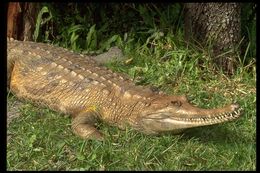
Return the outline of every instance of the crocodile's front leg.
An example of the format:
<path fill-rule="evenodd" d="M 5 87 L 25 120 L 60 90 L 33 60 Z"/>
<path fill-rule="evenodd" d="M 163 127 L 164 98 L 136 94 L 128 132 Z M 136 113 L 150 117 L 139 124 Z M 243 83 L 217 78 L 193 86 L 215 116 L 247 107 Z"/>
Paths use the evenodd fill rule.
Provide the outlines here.
<path fill-rule="evenodd" d="M 82 112 L 74 116 L 76 118 L 73 118 L 72 123 L 72 129 L 74 133 L 84 139 L 91 139 L 100 140 L 104 140 L 103 134 L 95 128 L 95 124 L 98 120 L 98 113 L 94 110 L 89 110 Z"/>

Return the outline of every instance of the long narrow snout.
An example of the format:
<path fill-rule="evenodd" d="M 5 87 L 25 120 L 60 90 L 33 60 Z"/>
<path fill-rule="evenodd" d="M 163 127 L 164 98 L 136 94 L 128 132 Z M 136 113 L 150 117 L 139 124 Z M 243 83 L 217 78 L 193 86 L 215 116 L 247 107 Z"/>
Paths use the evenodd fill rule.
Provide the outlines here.
<path fill-rule="evenodd" d="M 204 125 L 210 125 L 232 120 L 239 118 L 242 112 L 242 108 L 237 104 L 233 104 L 226 106 L 222 108 L 212 109 L 204 109 L 193 106 L 188 104 L 189 105 L 183 105 L 182 107 L 177 113 L 178 116 L 172 116 L 171 119 L 173 119 L 193 124 Z"/>
<path fill-rule="evenodd" d="M 143 119 L 143 124 L 146 131 L 154 133 L 168 131 L 172 131 L 172 132 L 195 127 L 217 124 L 225 122 L 234 120 L 240 117 L 242 110 L 238 104 L 233 104 L 226 106 L 222 108 L 212 109 L 204 109 L 196 107 L 188 103 L 184 103 L 177 106 L 170 106 L 157 111 L 150 114 Z"/>

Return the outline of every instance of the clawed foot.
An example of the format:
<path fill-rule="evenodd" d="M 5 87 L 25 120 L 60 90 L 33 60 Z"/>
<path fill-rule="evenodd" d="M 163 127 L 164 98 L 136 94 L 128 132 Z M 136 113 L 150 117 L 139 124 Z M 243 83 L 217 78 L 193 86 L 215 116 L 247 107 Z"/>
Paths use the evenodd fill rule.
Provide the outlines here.
<path fill-rule="evenodd" d="M 103 141 L 104 139 L 104 135 L 95 128 L 94 125 L 97 119 L 96 117 L 96 113 L 92 111 L 88 111 L 80 114 L 76 116 L 75 117 L 72 122 L 72 129 L 74 133 L 84 139 L 91 139 Z"/>

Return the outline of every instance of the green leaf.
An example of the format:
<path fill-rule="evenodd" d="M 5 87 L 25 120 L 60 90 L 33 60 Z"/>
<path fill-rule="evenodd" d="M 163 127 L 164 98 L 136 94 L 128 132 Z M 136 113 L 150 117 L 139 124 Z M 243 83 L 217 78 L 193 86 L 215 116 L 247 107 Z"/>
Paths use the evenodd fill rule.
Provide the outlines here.
<path fill-rule="evenodd" d="M 51 20 L 52 16 L 51 10 L 50 12 L 48 8 L 49 7 L 44 6 L 40 11 L 37 17 L 35 29 L 33 36 L 33 40 L 36 42 L 39 35 L 40 30 L 40 26 L 44 24 L 50 20 Z M 48 13 L 49 14 L 49 18 L 48 16 L 44 21 L 42 18 L 42 17 L 44 13 Z"/>
<path fill-rule="evenodd" d="M 88 49 L 92 49 L 96 47 L 97 43 L 97 39 L 95 27 L 97 25 L 93 24 L 95 25 L 92 25 L 87 35 L 86 41 L 86 45 L 85 48 Z"/>

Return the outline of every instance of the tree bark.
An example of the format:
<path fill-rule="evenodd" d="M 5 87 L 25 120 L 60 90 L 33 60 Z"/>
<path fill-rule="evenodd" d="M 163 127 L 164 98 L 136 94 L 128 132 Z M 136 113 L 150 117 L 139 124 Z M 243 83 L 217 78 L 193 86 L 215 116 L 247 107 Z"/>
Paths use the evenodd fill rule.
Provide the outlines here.
<path fill-rule="evenodd" d="M 39 3 L 30 3 L 24 2 L 26 3 L 20 2 L 12 2 L 8 4 L 8 5 L 7 34 L 8 38 L 13 38 L 19 40 L 23 40 L 25 41 L 32 40 L 33 32 L 34 32 L 37 15 L 37 14 L 39 10 Z"/>
<path fill-rule="evenodd" d="M 225 73 L 229 74 L 233 74 L 235 68 L 236 52 L 236 47 L 241 39 L 240 36 L 241 28 L 240 23 L 240 13 L 241 9 L 240 4 L 236 3 L 186 3 L 185 6 L 185 38 L 188 42 L 194 40 L 198 41 L 200 43 L 204 46 L 212 45 L 213 62 L 220 68 L 222 68 Z"/>
<path fill-rule="evenodd" d="M 19 38 L 19 34 L 21 30 L 21 19 L 20 21 L 21 15 L 21 7 L 19 2 L 15 2 L 15 3 L 12 2 L 8 4 L 7 24 L 7 37 L 17 39 Z"/>

